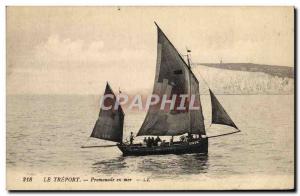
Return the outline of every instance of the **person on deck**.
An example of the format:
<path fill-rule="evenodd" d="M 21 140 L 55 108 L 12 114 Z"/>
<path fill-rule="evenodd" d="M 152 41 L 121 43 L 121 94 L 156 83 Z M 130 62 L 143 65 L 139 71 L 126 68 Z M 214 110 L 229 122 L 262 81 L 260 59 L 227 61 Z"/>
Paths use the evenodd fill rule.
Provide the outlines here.
<path fill-rule="evenodd" d="M 131 132 L 130 137 L 130 145 L 132 145 L 134 140 L 133 132 Z"/>
<path fill-rule="evenodd" d="M 154 142 L 154 145 L 157 146 L 158 146 L 158 142 L 160 142 L 162 140 L 158 137 L 160 136 L 157 136 Z"/>
<path fill-rule="evenodd" d="M 170 145 L 173 145 L 173 138 L 174 140 L 173 135 L 170 140 Z"/>
<path fill-rule="evenodd" d="M 143 142 L 146 147 L 147 145 L 147 138 L 145 136 Z"/>
<path fill-rule="evenodd" d="M 192 142 L 193 140 L 193 135 L 190 133 L 189 132 L 187 138 L 188 142 Z"/>
<path fill-rule="evenodd" d="M 180 141 L 183 143 L 185 140 L 185 136 L 183 134 L 180 138 Z"/>
<path fill-rule="evenodd" d="M 151 140 L 149 136 L 147 139 L 147 147 L 150 147 L 151 145 Z"/>
<path fill-rule="evenodd" d="M 155 145 L 155 141 L 154 137 L 151 137 L 151 147 Z"/>

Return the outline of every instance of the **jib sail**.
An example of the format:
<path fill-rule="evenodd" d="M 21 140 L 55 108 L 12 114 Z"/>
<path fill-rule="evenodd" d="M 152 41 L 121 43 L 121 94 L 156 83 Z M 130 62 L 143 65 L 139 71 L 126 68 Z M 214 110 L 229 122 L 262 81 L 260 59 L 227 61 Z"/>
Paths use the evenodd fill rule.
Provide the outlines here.
<path fill-rule="evenodd" d="M 215 124 L 221 124 L 231 126 L 237 129 L 238 129 L 237 127 L 225 110 L 216 97 L 210 89 L 209 90 L 211 99 L 212 111 L 212 123 Z"/>

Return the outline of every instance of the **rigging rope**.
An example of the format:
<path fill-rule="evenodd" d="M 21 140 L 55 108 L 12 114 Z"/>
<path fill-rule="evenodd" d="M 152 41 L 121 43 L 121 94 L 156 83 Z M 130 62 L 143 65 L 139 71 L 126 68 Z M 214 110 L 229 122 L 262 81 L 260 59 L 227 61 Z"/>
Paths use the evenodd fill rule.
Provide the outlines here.
<path fill-rule="evenodd" d="M 196 71 L 200 76 L 208 88 L 208 89 L 212 89 L 210 87 L 204 78 L 200 73 L 199 70 L 198 70 L 194 68 L 193 70 L 197 70 Z M 189 61 L 190 60 L 192 66 L 193 64 L 194 65 L 191 59 L 190 57 Z M 191 69 L 193 68 L 191 65 Z M 194 67 L 195 67 L 196 66 L 194 66 Z"/>
<path fill-rule="evenodd" d="M 88 148 L 101 147 L 113 147 L 118 145 L 115 144 L 113 145 L 101 145 L 87 146 L 81 146 L 81 148 Z"/>
<path fill-rule="evenodd" d="M 193 70 L 197 70 L 196 71 L 200 76 L 208 88 L 209 89 L 211 89 L 208 84 L 204 78 L 197 69 L 193 69 Z M 192 68 L 192 65 L 194 65 L 191 59 L 191 53 L 190 55 L 190 59 L 188 56 L 187 59 L 188 57 L 190 62 L 191 68 L 192 71 L 193 66 Z M 212 124 L 212 123 L 211 121 L 209 127 L 210 128 Z"/>
<path fill-rule="evenodd" d="M 202 75 L 199 70 L 195 69 L 193 69 L 193 70 L 197 70 L 196 71 L 202 79 L 203 81 L 206 85 L 210 91 L 212 91 L 208 84 Z M 216 137 L 223 136 L 239 132 L 241 131 L 238 129 L 239 130 L 231 133 L 222 134 L 213 136 L 211 136 L 208 138 L 212 137 Z M 192 62 L 191 57 L 190 59 L 187 53 L 187 58 L 189 58 L 189 60 L 192 66 L 193 65 L 194 65 Z M 209 128 L 210 126 L 211 128 L 212 123 L 211 121 Z M 191 70 L 192 68 L 192 67 L 191 65 Z"/>
<path fill-rule="evenodd" d="M 212 138 L 217 137 L 224 136 L 236 133 L 241 132 L 240 130 L 237 131 L 229 133 L 222 134 L 210 136 L 206 137 L 208 138 Z"/>
<path fill-rule="evenodd" d="M 85 141 L 84 145 L 81 146 L 82 149 L 89 141 L 90 139 L 90 137 L 87 137 L 86 141 Z"/>

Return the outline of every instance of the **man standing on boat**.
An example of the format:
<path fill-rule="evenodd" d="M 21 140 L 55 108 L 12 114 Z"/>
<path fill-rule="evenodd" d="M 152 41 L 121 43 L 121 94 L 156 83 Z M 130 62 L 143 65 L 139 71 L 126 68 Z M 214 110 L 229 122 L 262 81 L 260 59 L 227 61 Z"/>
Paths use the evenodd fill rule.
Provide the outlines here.
<path fill-rule="evenodd" d="M 187 138 L 188 142 L 192 142 L 193 140 L 194 139 L 192 134 L 190 133 L 189 132 Z"/>
<path fill-rule="evenodd" d="M 173 139 L 174 141 L 173 135 L 170 140 L 170 145 L 173 145 Z"/>
<path fill-rule="evenodd" d="M 147 145 L 147 138 L 145 136 L 143 142 L 146 147 Z"/>
<path fill-rule="evenodd" d="M 132 145 L 134 140 L 133 132 L 131 132 L 130 137 L 130 145 Z"/>

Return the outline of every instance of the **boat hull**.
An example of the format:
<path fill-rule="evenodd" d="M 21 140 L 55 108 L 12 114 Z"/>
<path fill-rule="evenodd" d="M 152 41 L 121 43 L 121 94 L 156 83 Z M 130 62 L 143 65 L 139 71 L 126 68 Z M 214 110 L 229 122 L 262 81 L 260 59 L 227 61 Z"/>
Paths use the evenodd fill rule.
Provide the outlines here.
<path fill-rule="evenodd" d="M 205 156 L 208 152 L 208 138 L 202 138 L 202 139 L 191 142 L 178 142 L 171 145 L 158 146 L 148 147 L 140 145 L 133 145 L 117 144 L 118 148 L 122 151 L 124 157 L 125 156 L 140 156 L 153 155 L 174 154 L 189 154 L 196 153 L 205 154 Z"/>

